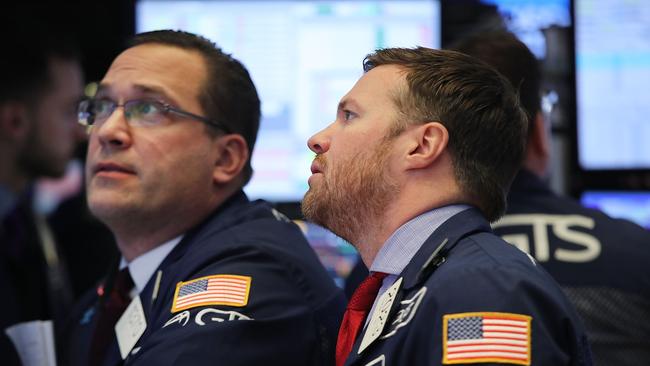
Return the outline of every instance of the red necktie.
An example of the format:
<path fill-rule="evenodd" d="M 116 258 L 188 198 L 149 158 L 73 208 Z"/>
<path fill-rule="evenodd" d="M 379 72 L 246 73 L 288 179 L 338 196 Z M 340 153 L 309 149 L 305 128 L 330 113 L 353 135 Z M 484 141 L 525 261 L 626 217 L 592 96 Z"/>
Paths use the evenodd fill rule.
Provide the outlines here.
<path fill-rule="evenodd" d="M 115 278 L 112 290 L 107 296 L 102 306 L 99 311 L 99 317 L 97 321 L 90 349 L 90 365 L 101 365 L 108 346 L 113 340 L 115 335 L 114 327 L 119 318 L 126 309 L 131 301 L 130 292 L 133 288 L 134 284 L 127 267 L 119 271 Z"/>
<path fill-rule="evenodd" d="M 343 366 L 354 345 L 356 337 L 360 329 L 372 306 L 384 279 L 389 274 L 380 272 L 372 272 L 359 286 L 354 292 L 347 306 L 339 332 L 336 347 L 336 366 Z"/>

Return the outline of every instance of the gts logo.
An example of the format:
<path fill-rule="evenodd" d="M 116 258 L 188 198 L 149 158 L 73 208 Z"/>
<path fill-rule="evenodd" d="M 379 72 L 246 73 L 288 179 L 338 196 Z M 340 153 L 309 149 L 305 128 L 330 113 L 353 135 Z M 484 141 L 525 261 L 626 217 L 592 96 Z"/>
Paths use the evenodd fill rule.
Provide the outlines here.
<path fill-rule="evenodd" d="M 582 215 L 519 214 L 505 216 L 491 226 L 501 235 L 503 239 L 517 247 L 521 250 L 534 256 L 537 261 L 546 263 L 551 257 L 549 238 L 549 232 L 564 242 L 572 244 L 577 247 L 573 249 L 556 247 L 552 254 L 554 259 L 565 262 L 587 262 L 596 259 L 601 251 L 601 243 L 597 238 L 585 232 L 593 229 L 595 224 L 593 219 Z M 527 228 L 525 233 L 521 233 L 522 230 L 516 230 L 520 233 L 509 233 L 514 231 L 514 227 L 525 227 L 532 228 L 532 238 Z"/>

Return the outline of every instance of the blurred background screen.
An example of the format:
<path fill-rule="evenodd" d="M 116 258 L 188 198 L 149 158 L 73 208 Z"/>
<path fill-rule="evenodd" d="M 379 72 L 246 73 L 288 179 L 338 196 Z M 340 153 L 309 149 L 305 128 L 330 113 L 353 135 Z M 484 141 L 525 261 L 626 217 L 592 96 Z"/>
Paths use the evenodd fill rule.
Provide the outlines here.
<path fill-rule="evenodd" d="M 581 197 L 581 202 L 584 206 L 600 210 L 612 217 L 626 219 L 632 221 L 645 228 L 650 230 L 650 191 L 619 191 L 611 190 L 607 191 L 601 190 L 586 190 Z"/>
<path fill-rule="evenodd" d="M 314 156 L 306 145 L 307 138 L 334 120 L 338 102 L 362 74 L 362 59 L 377 48 L 401 46 L 410 47 L 419 45 L 436 48 L 440 47 L 440 10 L 437 1 L 171 1 L 141 0 L 136 3 L 136 32 L 158 29 L 181 29 L 202 35 L 214 41 L 224 50 L 244 63 L 257 87 L 262 101 L 262 122 L 252 161 L 254 174 L 245 191 L 252 198 L 262 198 L 276 202 L 299 202 L 308 188 L 309 167 Z"/>
<path fill-rule="evenodd" d="M 650 135 L 650 95 L 648 91 L 650 80 L 650 1 L 644 0 L 575 0 L 574 6 L 575 18 L 575 34 L 577 129 L 578 158 L 580 166 L 585 170 L 630 169 L 650 169 L 650 145 L 647 140 Z"/>

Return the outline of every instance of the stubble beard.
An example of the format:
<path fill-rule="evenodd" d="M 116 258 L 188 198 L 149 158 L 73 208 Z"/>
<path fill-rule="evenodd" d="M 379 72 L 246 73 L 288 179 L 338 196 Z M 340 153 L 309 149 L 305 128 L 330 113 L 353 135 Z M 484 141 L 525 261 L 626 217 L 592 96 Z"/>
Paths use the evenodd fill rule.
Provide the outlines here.
<path fill-rule="evenodd" d="M 303 215 L 309 220 L 330 230 L 342 238 L 358 247 L 361 238 L 365 237 L 369 231 L 376 230 L 381 223 L 387 207 L 391 200 L 398 192 L 398 187 L 389 176 L 387 169 L 388 158 L 390 147 L 389 141 L 382 141 L 376 148 L 369 152 L 341 162 L 335 167 L 329 167 L 325 157 L 320 155 L 316 158 L 325 173 L 329 170 L 330 175 L 326 179 L 322 179 L 318 187 L 311 187 L 303 199 L 302 206 Z"/>
<path fill-rule="evenodd" d="M 24 146 L 18 156 L 18 163 L 22 172 L 31 180 L 43 177 L 52 178 L 61 178 L 65 173 L 68 161 L 72 158 L 72 151 L 69 157 L 65 158 L 60 157 L 55 153 L 46 148 L 48 142 L 42 141 L 37 130 L 39 127 L 38 122 L 33 118 L 32 124 L 25 141 Z"/>

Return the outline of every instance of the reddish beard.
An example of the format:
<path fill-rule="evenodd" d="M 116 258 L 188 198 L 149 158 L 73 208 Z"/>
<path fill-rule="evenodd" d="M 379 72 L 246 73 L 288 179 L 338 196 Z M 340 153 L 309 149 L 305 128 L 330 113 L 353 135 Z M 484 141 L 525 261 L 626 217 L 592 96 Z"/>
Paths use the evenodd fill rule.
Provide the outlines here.
<path fill-rule="evenodd" d="M 398 192 L 398 188 L 388 174 L 388 159 L 391 145 L 388 141 L 384 140 L 374 149 L 366 153 L 360 153 L 352 158 L 340 161 L 338 165 L 332 167 L 324 155 L 317 155 L 316 160 L 321 168 L 323 178 L 309 189 L 302 202 L 302 210 L 306 219 L 325 227 L 344 239 L 356 246 L 363 232 L 379 224 L 389 202 Z"/>

